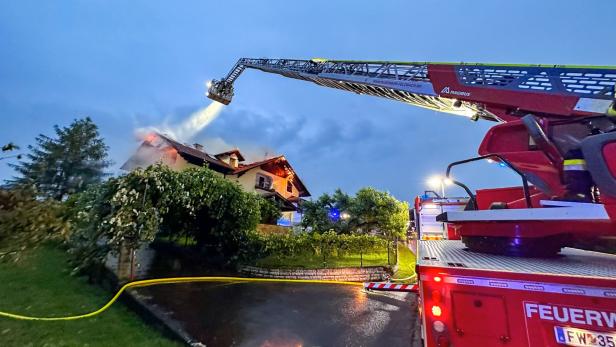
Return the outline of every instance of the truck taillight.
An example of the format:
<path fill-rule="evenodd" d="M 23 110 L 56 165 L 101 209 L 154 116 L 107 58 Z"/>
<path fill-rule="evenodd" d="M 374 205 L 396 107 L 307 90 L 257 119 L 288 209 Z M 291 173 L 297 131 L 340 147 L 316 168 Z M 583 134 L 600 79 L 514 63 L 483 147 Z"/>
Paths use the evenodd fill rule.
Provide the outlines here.
<path fill-rule="evenodd" d="M 440 317 L 442 315 L 442 311 L 441 307 L 437 305 L 433 305 L 431 308 L 432 315 L 436 317 Z"/>

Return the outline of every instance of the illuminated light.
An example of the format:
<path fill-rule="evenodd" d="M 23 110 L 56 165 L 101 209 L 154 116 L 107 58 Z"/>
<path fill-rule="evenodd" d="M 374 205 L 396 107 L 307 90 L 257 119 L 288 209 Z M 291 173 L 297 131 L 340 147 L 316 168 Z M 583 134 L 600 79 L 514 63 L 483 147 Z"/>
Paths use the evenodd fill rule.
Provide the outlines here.
<path fill-rule="evenodd" d="M 346 220 L 350 218 L 350 214 L 346 212 L 342 212 L 344 213 L 341 213 L 340 217 L 344 220 Z"/>
<path fill-rule="evenodd" d="M 431 311 L 434 317 L 440 317 L 442 315 L 442 311 L 440 307 L 440 306 L 435 305 L 431 307 Z"/>
<path fill-rule="evenodd" d="M 331 221 L 335 222 L 339 221 L 340 217 L 340 212 L 337 208 L 333 207 L 328 210 L 328 216 Z"/>
<path fill-rule="evenodd" d="M 212 84 L 212 81 L 210 80 L 209 79 L 206 83 L 206 85 L 208 89 L 211 88 Z"/>
<path fill-rule="evenodd" d="M 445 324 L 441 321 L 439 320 L 435 320 L 433 324 L 433 327 L 435 331 L 440 333 L 444 332 L 445 328 Z"/>
<path fill-rule="evenodd" d="M 427 209 L 433 209 L 437 208 L 437 205 L 435 204 L 424 204 L 423 207 Z"/>
<path fill-rule="evenodd" d="M 434 276 L 434 278 L 433 278 L 435 282 L 441 282 L 442 280 L 443 279 L 439 276 Z"/>
<path fill-rule="evenodd" d="M 492 159 L 489 158 L 485 160 L 487 161 L 487 162 L 491 164 L 491 163 L 495 163 L 496 162 Z"/>
<path fill-rule="evenodd" d="M 432 177 L 431 177 L 427 180 L 427 184 L 431 187 L 435 188 L 439 188 L 441 186 L 442 182 L 442 178 L 439 176 L 434 176 Z"/>
<path fill-rule="evenodd" d="M 444 184 L 447 185 L 452 185 L 453 183 L 453 181 L 452 180 L 448 178 L 444 178 L 443 181 Z"/>

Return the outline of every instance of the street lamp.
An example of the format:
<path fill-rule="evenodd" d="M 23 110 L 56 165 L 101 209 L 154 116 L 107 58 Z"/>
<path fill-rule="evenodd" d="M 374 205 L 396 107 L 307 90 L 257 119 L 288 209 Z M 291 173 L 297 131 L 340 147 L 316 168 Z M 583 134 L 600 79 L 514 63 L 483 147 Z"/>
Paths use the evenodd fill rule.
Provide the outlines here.
<path fill-rule="evenodd" d="M 431 177 L 427 180 L 427 183 L 430 187 L 434 189 L 438 189 L 440 186 L 441 194 L 441 195 L 444 199 L 445 195 L 445 186 L 453 184 L 452 180 L 446 177 L 436 175 Z"/>

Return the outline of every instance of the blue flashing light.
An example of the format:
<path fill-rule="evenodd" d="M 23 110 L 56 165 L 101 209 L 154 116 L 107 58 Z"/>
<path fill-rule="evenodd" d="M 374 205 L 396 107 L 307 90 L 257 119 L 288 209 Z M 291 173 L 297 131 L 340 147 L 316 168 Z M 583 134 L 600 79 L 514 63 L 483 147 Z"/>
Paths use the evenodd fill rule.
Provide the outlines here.
<path fill-rule="evenodd" d="M 340 217 L 340 211 L 336 208 L 330 208 L 328 211 L 328 216 L 331 221 L 335 222 L 339 221 Z"/>

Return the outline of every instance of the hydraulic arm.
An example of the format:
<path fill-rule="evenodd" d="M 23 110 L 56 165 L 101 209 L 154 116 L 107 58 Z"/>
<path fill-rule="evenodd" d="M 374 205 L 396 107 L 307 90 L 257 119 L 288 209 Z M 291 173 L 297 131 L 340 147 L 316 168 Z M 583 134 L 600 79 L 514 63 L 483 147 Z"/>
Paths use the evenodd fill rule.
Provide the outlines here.
<path fill-rule="evenodd" d="M 454 166 L 478 159 L 489 159 L 504 163 L 520 175 L 523 184 L 519 187 L 484 190 L 474 193 L 461 182 L 453 181 L 468 192 L 471 198 L 466 211 L 439 217 L 456 225 L 459 233 L 468 246 L 478 250 L 498 252 L 513 251 L 524 254 L 553 253 L 576 238 L 616 234 L 616 108 L 615 101 L 616 67 L 598 66 L 521 65 L 413 62 L 271 59 L 241 58 L 224 79 L 211 81 L 207 97 L 228 105 L 234 96 L 233 83 L 245 69 L 250 68 L 311 82 L 323 86 L 396 100 L 422 107 L 467 117 L 473 120 L 483 119 L 499 123 L 488 131 L 479 149 L 480 157 L 451 164 L 448 175 Z"/>

